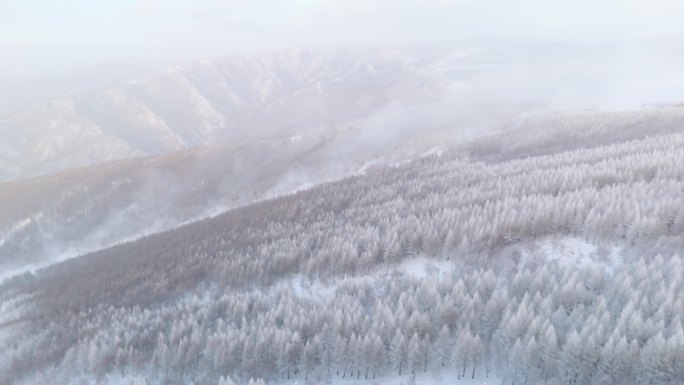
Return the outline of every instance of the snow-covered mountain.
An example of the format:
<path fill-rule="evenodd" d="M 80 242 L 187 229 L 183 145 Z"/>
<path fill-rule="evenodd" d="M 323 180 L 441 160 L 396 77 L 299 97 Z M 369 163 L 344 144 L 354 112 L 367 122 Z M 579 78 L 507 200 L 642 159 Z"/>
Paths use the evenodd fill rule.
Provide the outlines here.
<path fill-rule="evenodd" d="M 0 73 L 0 116 L 8 114 L 21 108 L 37 102 L 63 97 L 76 96 L 111 87 L 152 70 L 157 67 L 146 65 L 139 65 L 120 63 L 99 63 L 75 69 L 62 69 L 56 68 L 39 74 L 32 71 L 22 74 L 16 74 L 12 76 L 6 76 Z"/>
<path fill-rule="evenodd" d="M 199 60 L 154 71 L 109 86 L 92 88 L 77 94 L 69 93 L 53 99 L 39 101 L 0 116 L 0 181 L 31 176 L 118 159 L 154 155 L 229 141 L 275 139 L 320 132 L 342 125 L 355 125 L 364 136 L 364 141 L 386 140 L 406 131 L 443 130 L 460 139 L 478 136 L 491 130 L 514 126 L 516 121 L 559 111 L 589 108 L 633 108 L 643 103 L 668 101 L 682 94 L 681 75 L 655 66 L 637 70 L 623 65 L 634 61 L 630 55 L 605 55 L 606 50 L 572 47 L 537 46 L 516 48 L 417 49 L 404 51 L 369 47 L 308 48 L 258 55 L 233 56 Z M 637 87 L 641 90 L 638 97 L 627 91 Z"/>
<path fill-rule="evenodd" d="M 414 59 L 398 52 L 381 49 L 340 48 L 336 49 L 303 49 L 259 56 L 237 56 L 204 60 L 171 67 L 96 92 L 38 102 L 0 118 L 0 146 L 12 151 L 10 160 L 0 159 L 0 179 L 38 174 L 115 159 L 157 154 L 227 141 L 281 138 L 304 134 L 358 121 L 381 112 L 390 107 L 402 109 L 402 105 L 413 105 L 439 98 L 444 92 L 444 82 L 410 65 Z"/>
<path fill-rule="evenodd" d="M 4 204 L 0 221 L 0 279 L 124 241 L 134 239 L 219 213 L 224 210 L 296 191 L 322 182 L 362 173 L 369 169 L 398 163 L 425 155 L 444 151 L 449 140 L 442 130 L 408 131 L 384 141 L 378 138 L 373 142 L 366 142 L 363 129 L 353 126 L 340 126 L 323 132 L 280 139 L 246 140 L 175 152 L 155 157 L 141 157 L 70 170 L 46 176 L 0 183 L 0 199 Z M 502 160 L 525 155 L 532 156 L 577 147 L 610 143 L 677 131 L 684 127 L 684 107 L 673 106 L 622 111 L 590 111 L 561 114 L 531 122 L 519 129 L 499 133 L 461 146 L 473 154 Z"/>
<path fill-rule="evenodd" d="M 441 135 L 423 135 L 418 142 L 414 136 L 405 136 L 387 143 L 379 142 L 365 147 L 359 144 L 358 130 L 351 126 L 342 126 L 322 132 L 280 139 L 238 141 L 150 157 L 133 158 L 64 171 L 50 175 L 0 183 L 0 199 L 5 203 L 0 218 L 0 279 L 53 262 L 76 256 L 85 252 L 174 227 L 186 222 L 207 217 L 227 209 L 302 189 L 318 183 L 364 172 L 366 168 L 406 161 L 443 145 L 445 140 Z"/>
<path fill-rule="evenodd" d="M 684 357 L 684 263 L 681 256 L 684 250 L 684 125 L 681 108 L 669 107 L 630 112 L 567 114 L 413 161 L 370 169 L 366 173 L 233 209 L 216 216 L 91 253 L 6 281 L 0 287 L 0 382 L 4 384 L 63 383 L 214 384 L 375 383 L 463 383 L 636 384 L 683 383 L 681 362 Z M 158 200 L 171 175 L 181 176 L 196 155 L 154 161 L 170 171 L 147 197 Z M 107 182 L 90 187 L 107 191 Z M 541 126 L 556 135 L 540 135 Z M 70 203 L 82 208 L 82 198 Z"/>

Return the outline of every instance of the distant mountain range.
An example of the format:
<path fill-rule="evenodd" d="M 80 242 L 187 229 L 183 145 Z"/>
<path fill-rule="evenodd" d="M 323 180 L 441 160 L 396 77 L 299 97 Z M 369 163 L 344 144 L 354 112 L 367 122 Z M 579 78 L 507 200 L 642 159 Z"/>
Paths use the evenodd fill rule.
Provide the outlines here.
<path fill-rule="evenodd" d="M 680 71 L 664 62 L 662 48 L 630 52 L 562 45 L 546 45 L 530 47 L 397 50 L 373 47 L 306 48 L 259 55 L 231 56 L 199 60 L 141 74 L 142 69 L 120 66 L 85 69 L 77 82 L 73 74 L 63 80 L 25 81 L 0 81 L 0 181 L 28 177 L 118 159 L 155 155 L 214 144 L 247 140 L 278 139 L 321 132 L 343 125 L 352 125 L 365 135 L 362 142 L 387 141 L 407 132 L 442 129 L 458 140 L 476 137 L 493 130 L 514 127 L 541 114 L 590 108 L 613 109 L 675 101 L 683 86 Z"/>
<path fill-rule="evenodd" d="M 18 81 L 7 85 L 6 90 L 17 88 L 16 102 L 3 102 L 0 111 L 0 180 L 23 178 L 111 160 L 153 155 L 233 141 L 275 139 L 321 132 L 343 125 L 353 125 L 366 135 L 364 142 L 387 141 L 408 131 L 446 130 L 459 139 L 475 137 L 524 117 L 559 107 L 545 102 L 558 89 L 567 94 L 568 87 L 558 86 L 558 79 L 574 81 L 578 74 L 558 76 L 545 70 L 548 62 L 562 59 L 546 57 L 543 52 L 530 56 L 525 52 L 500 52 L 494 49 L 472 48 L 453 50 L 417 50 L 404 52 L 383 48 L 336 47 L 300 49 L 260 55 L 226 57 L 198 60 L 135 76 L 136 71 L 124 68 L 104 71 L 101 79 L 85 70 L 82 80 L 70 82 L 71 88 L 46 85 L 40 87 Z M 533 73 L 521 71 L 521 60 L 533 61 L 540 70 Z M 24 103 L 23 107 L 8 112 L 9 107 Z M 9 99 L 11 95 L 0 93 L 0 98 Z M 36 87 L 35 95 L 29 93 L 31 87 Z"/>
<path fill-rule="evenodd" d="M 228 141 L 260 139 L 300 135 L 366 119 L 391 106 L 397 107 L 440 99 L 447 86 L 444 81 L 415 65 L 416 59 L 398 52 L 382 49 L 341 48 L 337 49 L 297 50 L 261 56 L 240 56 L 202 60 L 172 67 L 122 82 L 115 86 L 93 92 L 33 103 L 0 119 L 0 179 L 23 177 L 116 159 L 153 155 Z"/>

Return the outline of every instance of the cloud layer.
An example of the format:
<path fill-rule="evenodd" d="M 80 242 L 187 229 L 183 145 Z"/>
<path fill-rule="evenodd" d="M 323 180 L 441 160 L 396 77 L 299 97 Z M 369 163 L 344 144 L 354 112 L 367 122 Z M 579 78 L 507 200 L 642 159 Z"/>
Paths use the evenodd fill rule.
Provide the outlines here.
<path fill-rule="evenodd" d="M 3 0 L 0 4 L 0 49 L 12 58 L 0 70 L 28 66 L 41 67 L 75 63 L 84 65 L 99 61 L 169 59 L 225 54 L 233 52 L 260 51 L 307 45 L 336 44 L 443 44 L 491 40 L 505 40 L 530 43 L 550 40 L 586 44 L 612 44 L 680 36 L 684 36 L 684 25 L 681 21 L 684 3 L 676 0 L 639 1 L 635 0 L 561 0 L 552 2 L 539 0 L 268 0 L 198 0 L 113 0 L 56 2 L 47 0 Z"/>

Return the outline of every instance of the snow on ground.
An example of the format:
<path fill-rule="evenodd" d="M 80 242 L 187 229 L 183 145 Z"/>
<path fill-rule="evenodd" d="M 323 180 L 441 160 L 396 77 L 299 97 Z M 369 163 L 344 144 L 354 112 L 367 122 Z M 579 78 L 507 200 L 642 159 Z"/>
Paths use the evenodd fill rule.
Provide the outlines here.
<path fill-rule="evenodd" d="M 297 296 L 301 297 L 322 299 L 333 293 L 336 287 L 336 284 L 327 285 L 318 280 L 312 281 L 300 274 L 288 280 L 287 284 Z"/>
<path fill-rule="evenodd" d="M 315 186 L 316 185 L 315 183 L 307 182 L 300 185 L 293 190 L 293 193 L 295 193 L 307 190 Z"/>
<path fill-rule="evenodd" d="M 579 238 L 569 237 L 556 238 L 554 237 L 545 239 L 536 243 L 530 252 L 526 254 L 523 258 L 532 259 L 540 259 L 566 264 L 573 264 L 580 267 L 604 268 L 608 273 L 612 273 L 622 260 L 621 256 L 622 246 L 597 246 Z"/>
<path fill-rule="evenodd" d="M 455 265 L 450 261 L 425 257 L 416 257 L 411 259 L 407 259 L 397 266 L 397 270 L 407 275 L 410 275 L 420 279 L 424 278 L 427 276 L 436 275 L 438 276 L 451 271 L 455 268 Z"/>
<path fill-rule="evenodd" d="M 421 157 L 425 157 L 435 155 L 439 157 L 441 157 L 443 154 L 447 149 L 446 147 L 435 147 L 421 154 Z"/>
<path fill-rule="evenodd" d="M 324 283 L 318 280 L 312 281 L 303 275 L 299 274 L 287 280 L 282 284 L 287 285 L 298 296 L 313 299 L 322 299 L 333 294 L 336 288 L 348 282 L 356 280 L 365 280 L 369 279 L 374 280 L 393 272 L 399 272 L 405 275 L 409 275 L 419 279 L 423 279 L 429 276 L 439 276 L 454 269 L 455 265 L 449 261 L 425 257 L 417 257 L 405 260 L 395 267 L 389 270 L 385 269 L 380 269 L 369 276 L 350 277 L 337 279 L 331 282 Z"/>
<path fill-rule="evenodd" d="M 378 165 L 382 165 L 382 160 L 378 159 L 374 159 L 366 162 L 355 172 L 354 171 L 354 175 L 365 175 L 368 169 L 371 167 Z"/>

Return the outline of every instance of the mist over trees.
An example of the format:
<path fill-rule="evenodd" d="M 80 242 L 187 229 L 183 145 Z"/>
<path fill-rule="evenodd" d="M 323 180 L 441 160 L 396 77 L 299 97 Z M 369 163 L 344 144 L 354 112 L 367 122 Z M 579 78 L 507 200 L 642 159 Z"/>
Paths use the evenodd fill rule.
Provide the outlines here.
<path fill-rule="evenodd" d="M 427 153 L 442 151 L 444 144 L 442 135 L 430 136 L 423 130 L 408 135 L 399 147 L 380 143 L 359 145 L 364 137 L 364 127 L 348 126 L 327 130 L 324 134 L 250 142 L 235 142 L 169 154 L 158 157 L 128 159 L 36 178 L 0 183 L 0 200 L 4 202 L 0 217 L 0 279 L 99 249 L 161 231 L 235 207 L 293 191 L 310 185 L 386 164 L 392 164 Z M 481 160 L 496 161 L 550 153 L 581 147 L 643 138 L 647 135 L 677 133 L 684 122 L 684 107 L 668 106 L 644 108 L 632 111 L 584 111 L 560 114 L 527 123 L 512 133 L 505 131 L 492 137 L 461 146 L 466 153 L 479 154 Z M 419 143 L 410 138 L 421 137 Z"/>
<path fill-rule="evenodd" d="M 462 379 L 495 379 L 507 384 L 655 384 L 684 382 L 684 324 L 682 238 L 684 227 L 684 135 L 681 131 L 588 147 L 581 140 L 540 155 L 492 156 L 507 143 L 503 136 L 393 167 L 375 167 L 360 175 L 235 209 L 216 217 L 86 255 L 31 274 L 13 278 L 0 286 L 0 343 L 0 383 L 73 383 L 117 378 L 151 384 L 207 384 L 276 383 L 287 380 L 310 384 L 342 379 L 369 380 L 397 375 L 408 381 L 421 373 L 455 372 Z M 561 258 L 559 250 L 543 246 L 566 238 L 595 248 L 594 264 L 576 264 Z M 446 268 L 433 268 L 426 277 L 416 277 L 406 270 L 406 263 L 425 260 Z"/>

